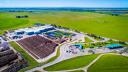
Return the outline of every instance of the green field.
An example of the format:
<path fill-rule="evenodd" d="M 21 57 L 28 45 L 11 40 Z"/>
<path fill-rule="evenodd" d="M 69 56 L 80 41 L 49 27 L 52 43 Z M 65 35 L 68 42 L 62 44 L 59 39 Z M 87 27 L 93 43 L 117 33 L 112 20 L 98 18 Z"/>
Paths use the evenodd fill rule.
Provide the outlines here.
<path fill-rule="evenodd" d="M 93 42 L 91 39 L 87 38 L 85 38 L 85 41 L 86 43 Z"/>
<path fill-rule="evenodd" d="M 102 57 L 94 64 L 89 68 L 88 72 L 128 72 L 128 57 L 121 56 L 117 55 L 116 55 L 109 54 L 105 55 Z"/>
<path fill-rule="evenodd" d="M 68 12 L 60 11 L 43 11 L 40 13 L 23 12 L 13 12 L 7 13 L 9 12 L 4 13 L 0 13 L 0 33 L 3 33 L 3 31 L 11 29 L 21 28 L 22 27 L 31 26 L 35 23 L 47 23 L 55 24 L 61 26 L 66 27 L 77 30 L 84 32 L 92 33 L 103 36 L 118 39 L 124 41 L 128 41 L 128 33 L 127 29 L 128 25 L 128 15 L 126 14 L 127 15 L 114 16 L 106 14 L 93 13 L 89 12 L 72 12 L 66 11 Z M 22 19 L 16 19 L 16 17 L 14 17 L 18 15 L 28 15 L 29 17 L 30 18 Z"/>
<path fill-rule="evenodd" d="M 74 69 L 83 67 L 87 65 L 99 55 L 100 54 L 93 54 L 95 55 L 91 55 L 81 56 L 77 57 L 66 60 L 60 62 L 54 65 L 44 68 L 45 70 L 49 71 L 53 71 L 66 70 Z"/>
<path fill-rule="evenodd" d="M 85 72 L 82 70 L 77 70 L 75 71 L 69 71 L 72 72 Z"/>

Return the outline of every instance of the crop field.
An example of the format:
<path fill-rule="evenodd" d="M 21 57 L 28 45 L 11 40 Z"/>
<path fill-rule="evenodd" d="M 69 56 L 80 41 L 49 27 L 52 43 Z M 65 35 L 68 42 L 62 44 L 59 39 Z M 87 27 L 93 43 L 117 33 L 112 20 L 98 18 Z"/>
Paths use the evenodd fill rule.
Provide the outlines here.
<path fill-rule="evenodd" d="M 82 56 L 74 58 L 73 58 L 66 60 L 60 62 L 51 66 L 44 68 L 45 70 L 49 71 L 53 71 L 66 70 L 74 69 L 83 67 L 87 65 L 99 55 L 100 54 L 96 54 L 94 55 L 90 55 Z"/>
<path fill-rule="evenodd" d="M 7 13 L 9 12 L 2 13 L 1 11 L 0 16 L 0 32 L 1 34 L 6 30 L 14 29 L 19 28 L 32 26 L 35 23 L 42 23 L 46 24 L 50 23 L 51 24 L 55 24 L 61 26 L 66 27 L 80 31 L 85 32 L 92 33 L 103 36 L 111 38 L 118 39 L 124 41 L 128 41 L 128 33 L 127 29 L 128 25 L 128 16 L 127 14 L 125 15 L 114 16 L 106 14 L 95 13 L 89 12 L 81 12 L 59 11 L 43 11 L 38 13 L 30 12 L 13 12 Z M 15 17 L 18 15 L 28 15 L 28 18 L 24 18 L 18 19 Z"/>
<path fill-rule="evenodd" d="M 116 55 L 109 54 L 105 55 L 102 57 L 95 63 L 89 68 L 88 72 L 128 72 L 128 57 L 121 56 L 117 55 Z"/>

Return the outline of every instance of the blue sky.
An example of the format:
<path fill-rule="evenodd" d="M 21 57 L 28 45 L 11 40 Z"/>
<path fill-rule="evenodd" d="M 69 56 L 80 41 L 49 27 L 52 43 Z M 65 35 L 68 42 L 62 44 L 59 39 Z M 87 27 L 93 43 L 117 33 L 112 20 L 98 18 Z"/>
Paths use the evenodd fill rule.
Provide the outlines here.
<path fill-rule="evenodd" d="M 128 0 L 0 0 L 0 7 L 128 7 Z"/>

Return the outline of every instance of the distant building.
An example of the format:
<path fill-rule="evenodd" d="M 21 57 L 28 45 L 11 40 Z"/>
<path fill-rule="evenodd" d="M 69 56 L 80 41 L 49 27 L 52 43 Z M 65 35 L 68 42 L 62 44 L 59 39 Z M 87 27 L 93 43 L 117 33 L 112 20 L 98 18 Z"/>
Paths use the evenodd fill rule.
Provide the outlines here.
<path fill-rule="evenodd" d="M 122 48 L 123 46 L 120 44 L 110 44 L 106 46 L 107 48 L 112 49 Z"/>
<path fill-rule="evenodd" d="M 28 32 L 27 35 L 31 35 L 36 34 L 32 31 L 30 32 Z"/>
<path fill-rule="evenodd" d="M 76 48 L 83 49 L 83 45 L 79 44 L 77 44 L 74 45 Z"/>
<path fill-rule="evenodd" d="M 18 35 L 20 35 L 25 33 L 25 31 L 20 31 L 15 33 Z"/>
<path fill-rule="evenodd" d="M 35 32 L 33 33 L 35 34 L 41 34 L 41 31 L 37 31 Z"/>
<path fill-rule="evenodd" d="M 36 23 L 33 25 L 38 27 L 39 26 L 44 26 L 46 24 Z"/>

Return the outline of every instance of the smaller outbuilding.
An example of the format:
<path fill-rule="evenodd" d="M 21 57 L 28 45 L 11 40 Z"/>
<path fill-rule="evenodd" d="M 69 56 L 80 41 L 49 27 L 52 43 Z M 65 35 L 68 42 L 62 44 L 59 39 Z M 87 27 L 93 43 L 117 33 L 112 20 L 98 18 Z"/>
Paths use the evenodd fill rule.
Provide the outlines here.
<path fill-rule="evenodd" d="M 76 44 L 72 46 L 75 46 L 76 48 L 83 49 L 83 45 L 79 44 Z"/>
<path fill-rule="evenodd" d="M 37 35 L 42 33 L 40 32 L 42 31 L 37 31 L 33 33 L 36 34 L 37 34 Z"/>
<path fill-rule="evenodd" d="M 18 35 L 21 35 L 25 33 L 25 31 L 20 31 L 15 33 Z"/>
<path fill-rule="evenodd" d="M 46 24 L 36 23 L 35 22 L 34 26 L 39 27 L 40 26 L 44 26 Z"/>
<path fill-rule="evenodd" d="M 106 48 L 113 49 L 122 48 L 124 47 L 120 44 L 108 44 L 107 46 L 106 44 Z"/>
<path fill-rule="evenodd" d="M 27 32 L 27 35 L 34 35 L 35 34 L 32 30 L 31 32 Z"/>

